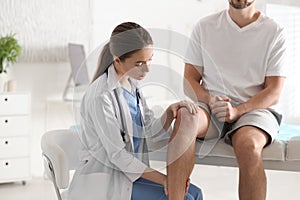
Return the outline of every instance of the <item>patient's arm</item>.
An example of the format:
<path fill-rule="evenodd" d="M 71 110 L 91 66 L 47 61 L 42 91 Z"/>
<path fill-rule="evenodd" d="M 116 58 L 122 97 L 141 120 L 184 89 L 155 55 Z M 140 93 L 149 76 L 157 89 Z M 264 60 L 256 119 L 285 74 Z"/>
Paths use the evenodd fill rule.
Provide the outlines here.
<path fill-rule="evenodd" d="M 246 102 L 238 106 L 237 107 L 241 115 L 256 109 L 264 109 L 269 107 L 275 104 L 279 101 L 280 96 L 283 86 L 285 78 L 286 77 L 275 76 L 265 77 L 264 89 L 251 98 Z"/>
<path fill-rule="evenodd" d="M 266 77 L 264 87 L 264 89 L 251 98 L 246 102 L 234 107 L 231 105 L 230 101 L 225 101 L 223 97 L 219 97 L 218 96 L 219 100 L 209 105 L 213 114 L 221 121 L 232 122 L 236 120 L 241 116 L 246 113 L 258 109 L 265 109 L 277 103 L 279 99 L 282 89 L 285 77 L 273 76 L 270 77 Z"/>
<path fill-rule="evenodd" d="M 203 68 L 204 67 L 198 67 L 191 64 L 185 64 L 184 77 L 185 78 L 184 83 L 184 90 L 185 94 L 189 97 L 194 101 L 199 101 L 207 104 L 208 105 L 210 101 L 211 96 L 210 96 L 209 92 L 205 89 L 203 87 L 200 83 L 200 82 L 202 79 L 202 75 L 201 75 Z"/>

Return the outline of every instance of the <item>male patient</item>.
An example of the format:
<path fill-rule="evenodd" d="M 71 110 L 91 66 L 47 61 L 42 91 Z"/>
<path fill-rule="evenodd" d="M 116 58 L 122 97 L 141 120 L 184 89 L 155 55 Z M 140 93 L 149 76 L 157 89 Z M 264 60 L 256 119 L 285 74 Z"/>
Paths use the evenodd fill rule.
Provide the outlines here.
<path fill-rule="evenodd" d="M 285 41 L 283 28 L 274 21 L 256 9 L 254 0 L 228 0 L 230 8 L 201 19 L 194 28 L 187 52 L 184 76 L 186 80 L 185 93 L 199 103 L 200 110 L 197 115 L 180 120 L 188 120 L 193 124 L 193 128 L 188 127 L 180 129 L 177 133 L 172 135 L 168 151 L 168 185 L 169 199 L 183 199 L 186 183 L 191 173 L 194 163 L 196 138 L 208 139 L 208 137 L 225 138 L 226 142 L 233 146 L 239 168 L 239 199 L 244 200 L 266 200 L 266 177 L 262 160 L 262 149 L 271 143 L 278 132 L 281 119 L 281 115 L 277 113 L 274 105 L 278 102 L 282 89 L 285 77 L 284 69 Z M 181 113 L 187 111 L 182 108 Z"/>

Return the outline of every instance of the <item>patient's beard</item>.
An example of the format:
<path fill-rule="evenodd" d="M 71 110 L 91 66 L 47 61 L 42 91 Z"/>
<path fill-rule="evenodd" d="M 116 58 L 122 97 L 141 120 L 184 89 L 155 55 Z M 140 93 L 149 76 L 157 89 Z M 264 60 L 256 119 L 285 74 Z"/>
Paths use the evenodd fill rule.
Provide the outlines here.
<path fill-rule="evenodd" d="M 254 0 L 251 2 L 245 1 L 247 2 L 242 3 L 238 3 L 237 5 L 237 3 L 233 3 L 232 0 L 230 0 L 229 4 L 234 8 L 237 9 L 244 9 L 252 5 L 255 0 Z"/>

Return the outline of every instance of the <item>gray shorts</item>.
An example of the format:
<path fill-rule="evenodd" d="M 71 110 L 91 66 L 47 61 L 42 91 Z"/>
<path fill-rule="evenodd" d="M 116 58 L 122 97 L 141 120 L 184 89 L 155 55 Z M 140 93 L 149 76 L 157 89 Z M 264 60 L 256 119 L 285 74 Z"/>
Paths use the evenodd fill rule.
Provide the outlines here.
<path fill-rule="evenodd" d="M 219 138 L 223 138 L 224 137 L 225 142 L 231 145 L 232 145 L 231 139 L 233 134 L 237 131 L 236 130 L 244 126 L 251 126 L 256 127 L 262 130 L 269 135 L 270 139 L 267 145 L 273 142 L 275 138 L 279 131 L 280 125 L 282 118 L 281 114 L 277 113 L 275 110 L 271 109 L 260 109 L 254 110 L 243 115 L 236 121 L 232 123 L 222 122 L 218 121 L 218 119 L 213 115 L 211 115 L 211 112 L 209 108 L 206 104 L 199 102 L 198 101 L 197 105 L 205 110 L 210 114 L 211 118 L 211 122 L 216 128 L 218 132 L 219 136 Z"/>

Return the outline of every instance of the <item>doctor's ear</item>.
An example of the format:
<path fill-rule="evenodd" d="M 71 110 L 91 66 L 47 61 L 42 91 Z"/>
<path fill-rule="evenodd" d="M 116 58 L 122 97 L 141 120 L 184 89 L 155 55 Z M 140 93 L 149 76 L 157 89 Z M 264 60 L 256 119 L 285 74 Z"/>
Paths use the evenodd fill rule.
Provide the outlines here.
<path fill-rule="evenodd" d="M 116 64 L 121 64 L 122 61 L 121 61 L 119 57 L 114 56 L 114 62 L 118 63 Z"/>

